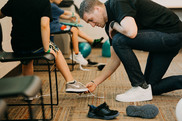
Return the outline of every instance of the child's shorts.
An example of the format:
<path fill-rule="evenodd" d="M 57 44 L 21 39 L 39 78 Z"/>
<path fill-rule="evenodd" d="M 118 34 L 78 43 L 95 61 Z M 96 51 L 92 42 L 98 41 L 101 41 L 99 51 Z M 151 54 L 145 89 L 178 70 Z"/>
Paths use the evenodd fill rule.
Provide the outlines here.
<path fill-rule="evenodd" d="M 22 54 L 20 55 L 27 54 L 34 54 L 41 53 L 45 53 L 44 50 L 44 48 L 42 47 L 36 50 L 30 51 L 14 52 L 17 54 Z M 60 50 L 56 45 L 55 43 L 51 42 L 49 44 L 49 49 L 55 50 L 53 51 L 56 53 Z M 26 65 L 32 60 L 24 60 L 20 62 L 23 64 Z"/>

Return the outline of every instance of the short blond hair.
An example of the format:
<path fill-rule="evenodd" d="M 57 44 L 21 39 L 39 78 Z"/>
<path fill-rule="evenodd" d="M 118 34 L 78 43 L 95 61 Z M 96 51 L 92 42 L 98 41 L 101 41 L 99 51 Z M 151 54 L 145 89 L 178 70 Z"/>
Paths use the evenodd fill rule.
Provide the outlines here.
<path fill-rule="evenodd" d="M 82 19 L 85 12 L 87 12 L 88 13 L 92 11 L 94 6 L 100 6 L 104 4 L 98 0 L 83 0 L 81 4 L 80 5 L 79 14 Z"/>

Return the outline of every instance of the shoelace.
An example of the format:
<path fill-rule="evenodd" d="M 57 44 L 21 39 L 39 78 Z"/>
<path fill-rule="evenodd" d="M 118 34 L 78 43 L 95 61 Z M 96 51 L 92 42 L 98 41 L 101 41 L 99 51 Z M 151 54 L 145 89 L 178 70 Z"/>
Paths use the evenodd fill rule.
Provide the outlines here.
<path fill-rule="evenodd" d="M 88 90 L 90 94 L 91 95 L 81 96 L 80 94 L 80 97 L 86 97 L 93 96 L 97 98 L 104 98 L 104 96 L 100 97 L 101 96 L 97 96 L 92 93 Z M 78 83 L 85 87 L 86 89 L 86 86 L 80 82 L 76 82 Z"/>
<path fill-rule="evenodd" d="M 106 97 L 102 96 L 97 96 L 93 94 L 93 93 L 88 90 L 90 94 L 91 95 L 87 95 L 83 96 L 79 94 L 77 94 L 81 97 L 88 97 L 92 96 L 98 98 L 104 99 Z M 36 96 L 32 98 L 35 99 L 42 97 L 39 95 L 40 96 L 36 95 Z M 46 95 L 41 95 L 44 97 L 50 96 L 50 94 L 44 94 Z M 87 87 L 85 85 L 80 82 L 76 82 L 78 83 L 85 87 Z M 56 95 L 54 92 L 52 95 Z"/>
<path fill-rule="evenodd" d="M 83 95 L 85 96 L 78 94 L 80 97 L 88 97 L 92 96 L 98 98 L 104 99 L 106 97 L 102 96 L 97 96 L 92 93 L 89 91 L 90 95 Z M 37 96 L 31 98 L 36 99 L 37 99 L 41 97 L 40 95 L 35 95 Z M 46 94 L 41 96 L 46 97 L 50 96 L 50 94 Z M 55 93 L 51 95 L 57 95 Z"/>
<path fill-rule="evenodd" d="M 85 71 L 90 71 L 90 69 L 84 69 L 80 63 L 79 66 L 80 70 Z"/>

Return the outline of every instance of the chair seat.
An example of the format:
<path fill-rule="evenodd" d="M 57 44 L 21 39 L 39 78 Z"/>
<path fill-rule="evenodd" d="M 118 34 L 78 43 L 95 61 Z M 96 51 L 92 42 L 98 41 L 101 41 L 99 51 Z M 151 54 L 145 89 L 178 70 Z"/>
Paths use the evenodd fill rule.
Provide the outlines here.
<path fill-rule="evenodd" d="M 54 60 L 54 55 L 50 53 L 43 53 L 29 54 L 16 54 L 13 52 L 6 52 L 2 51 L 4 52 L 0 52 L 0 61 L 3 62 L 16 61 L 29 60 L 44 59 L 49 61 Z"/>
<path fill-rule="evenodd" d="M 62 34 L 71 33 L 70 30 L 65 30 L 65 31 L 53 32 L 50 34 Z"/>
<path fill-rule="evenodd" d="M 20 77 L 16 77 L 4 78 L 0 79 L 0 98 L 10 97 L 13 96 L 11 97 L 22 95 L 20 96 L 30 97 L 34 96 L 38 93 L 41 88 L 41 80 L 36 76 L 24 76 Z"/>

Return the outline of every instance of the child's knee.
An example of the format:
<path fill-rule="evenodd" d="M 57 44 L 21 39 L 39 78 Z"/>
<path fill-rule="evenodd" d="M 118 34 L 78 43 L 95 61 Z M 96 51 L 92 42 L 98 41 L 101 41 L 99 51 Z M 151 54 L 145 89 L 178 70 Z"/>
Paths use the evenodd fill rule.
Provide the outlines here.
<path fill-rule="evenodd" d="M 72 33 L 78 33 L 78 28 L 74 27 L 72 27 L 71 30 Z"/>

